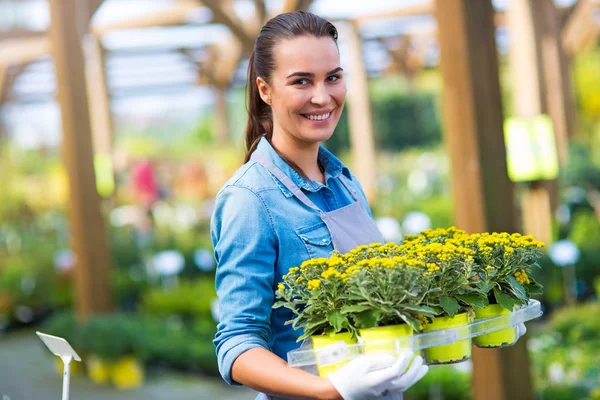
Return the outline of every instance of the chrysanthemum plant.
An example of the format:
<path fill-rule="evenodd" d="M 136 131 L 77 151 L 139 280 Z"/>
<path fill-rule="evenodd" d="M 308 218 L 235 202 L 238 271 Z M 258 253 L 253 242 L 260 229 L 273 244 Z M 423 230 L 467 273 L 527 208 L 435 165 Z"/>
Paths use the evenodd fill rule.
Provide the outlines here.
<path fill-rule="evenodd" d="M 350 321 L 339 311 L 347 305 L 346 286 L 348 277 L 345 271 L 347 267 L 346 263 L 342 258 L 336 256 L 329 258 L 318 258 L 305 261 L 300 267 L 291 268 L 287 275 L 283 275 L 283 280 L 278 286 L 276 293 L 277 301 L 272 308 L 284 307 L 291 310 L 295 316 L 292 320 L 285 322 L 293 325 L 294 329 L 304 328 L 304 333 L 299 337 L 298 341 L 316 334 L 332 334 L 346 330 L 355 332 L 355 328 L 350 325 Z"/>
<path fill-rule="evenodd" d="M 317 334 L 332 334 L 348 330 L 355 337 L 359 329 L 396 324 L 406 323 L 418 331 L 425 317 L 435 316 L 435 310 L 422 304 L 429 291 L 439 291 L 431 287 L 423 274 L 422 263 L 409 260 L 405 257 L 393 256 L 399 253 L 395 244 L 382 245 L 375 243 L 369 246 L 361 246 L 346 254 L 335 252 L 330 259 L 321 258 L 306 261 L 298 268 L 292 268 L 279 285 L 276 295 L 279 300 L 273 307 L 286 307 L 296 315 L 290 322 L 296 328 L 303 328 L 304 332 L 298 340 Z"/>
<path fill-rule="evenodd" d="M 418 235 L 407 235 L 400 249 L 401 253 L 407 257 L 422 262 L 425 267 L 424 274 L 432 287 L 440 290 L 430 291 L 424 300 L 425 304 L 436 310 L 438 316 L 443 315 L 454 316 L 457 312 L 468 311 L 474 307 L 482 307 L 487 305 L 487 293 L 489 289 L 484 283 L 476 278 L 477 272 L 475 267 L 474 250 L 464 245 L 458 237 L 465 233 L 454 228 L 447 229 L 427 230 Z"/>
<path fill-rule="evenodd" d="M 383 246 L 376 244 L 371 245 L 369 249 L 376 258 L 364 259 L 353 265 L 347 270 L 348 278 L 346 294 L 346 305 L 340 310 L 343 316 L 350 321 L 351 326 L 360 329 L 400 324 L 405 323 L 411 326 L 414 331 L 419 331 L 426 317 L 431 317 L 435 316 L 435 310 L 423 304 L 424 299 L 431 293 L 440 289 L 432 288 L 423 273 L 423 263 L 400 256 L 392 256 L 398 252 L 396 244 L 390 243 Z M 341 256 L 345 259 L 353 260 L 361 253 L 360 250 L 354 254 L 351 253 Z"/>
<path fill-rule="evenodd" d="M 545 245 L 541 242 L 536 240 L 530 235 L 524 236 L 517 233 L 512 234 L 504 233 L 486 233 L 482 234 L 474 234 L 465 239 L 465 245 L 473 249 L 477 273 L 482 285 L 489 288 L 488 297 L 489 303 L 498 304 L 511 311 L 515 306 L 527 304 L 531 296 L 542 293 L 543 287 L 533 279 L 530 275 L 534 268 L 539 268 L 538 260 L 541 255 L 541 248 Z"/>

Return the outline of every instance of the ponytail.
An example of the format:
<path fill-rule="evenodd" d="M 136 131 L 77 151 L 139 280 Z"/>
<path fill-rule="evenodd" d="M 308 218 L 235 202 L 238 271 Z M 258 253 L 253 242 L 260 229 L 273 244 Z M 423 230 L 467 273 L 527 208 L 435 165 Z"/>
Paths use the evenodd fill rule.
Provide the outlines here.
<path fill-rule="evenodd" d="M 246 106 L 248 113 L 248 119 L 245 134 L 246 153 L 244 163 L 248 162 L 252 154 L 256 148 L 262 136 L 266 134 L 267 139 L 270 141 L 272 134 L 273 127 L 272 112 L 271 108 L 262 100 L 256 83 L 257 77 L 256 70 L 254 64 L 254 50 L 250 57 L 249 62 L 246 92 Z"/>

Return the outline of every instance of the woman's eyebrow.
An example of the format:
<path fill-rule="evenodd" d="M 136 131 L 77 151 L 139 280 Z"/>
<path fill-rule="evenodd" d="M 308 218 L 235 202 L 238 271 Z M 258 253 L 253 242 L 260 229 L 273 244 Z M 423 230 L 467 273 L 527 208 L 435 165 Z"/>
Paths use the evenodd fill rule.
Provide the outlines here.
<path fill-rule="evenodd" d="M 314 73 L 306 72 L 294 72 L 286 77 L 286 78 L 297 77 L 295 76 L 302 77 L 314 77 L 315 75 Z M 343 71 L 344 70 L 340 67 L 338 67 L 329 72 L 325 75 L 330 75 L 335 73 L 339 71 Z"/>

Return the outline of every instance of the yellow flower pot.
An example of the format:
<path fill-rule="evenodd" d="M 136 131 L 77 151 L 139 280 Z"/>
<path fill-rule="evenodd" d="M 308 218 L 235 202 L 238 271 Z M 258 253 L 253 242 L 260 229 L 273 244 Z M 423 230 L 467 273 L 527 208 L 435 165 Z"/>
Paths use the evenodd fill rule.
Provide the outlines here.
<path fill-rule="evenodd" d="M 138 388 L 143 384 L 144 378 L 144 372 L 143 367 L 139 360 L 133 356 L 124 356 L 116 362 L 113 365 L 110 376 L 113 383 L 118 390 L 130 390 Z"/>
<path fill-rule="evenodd" d="M 515 343 L 517 339 L 517 335 L 516 328 L 507 328 L 481 335 L 473 338 L 474 343 L 479 347 L 488 348 L 501 347 L 511 345 Z M 505 317 L 502 317 L 502 322 L 508 323 L 510 320 L 510 310 L 506 309 L 498 304 L 492 304 L 482 308 L 475 310 L 476 319 L 481 319 L 506 315 Z"/>
<path fill-rule="evenodd" d="M 413 336 L 413 328 L 406 324 L 400 324 L 396 325 L 377 327 L 359 330 L 359 334 L 364 343 L 364 352 L 367 353 L 384 352 L 397 354 L 404 348 L 410 347 L 410 341 L 406 341 L 403 343 L 397 343 L 396 339 L 402 339 Z"/>
<path fill-rule="evenodd" d="M 108 361 L 102 359 L 102 358 L 92 355 L 86 358 L 87 375 L 91 381 L 98 385 L 103 385 L 109 382 L 111 365 Z"/>
<path fill-rule="evenodd" d="M 344 333 L 339 333 L 332 336 L 325 335 L 315 336 L 311 336 L 312 346 L 313 344 L 313 350 L 319 350 L 340 341 L 343 341 L 348 344 L 355 344 L 356 340 L 352 338 L 351 333 L 349 332 L 342 332 Z M 328 377 L 330 373 L 334 372 L 348 362 L 346 361 L 341 362 L 330 364 L 321 365 L 317 361 L 317 370 L 320 376 L 326 378 Z"/>
<path fill-rule="evenodd" d="M 424 353 L 427 364 L 431 365 L 438 364 L 448 364 L 461 362 L 471 358 L 472 343 L 471 339 L 466 339 L 454 343 L 442 346 L 437 346 L 425 349 Z M 463 326 L 468 329 L 469 318 L 468 313 L 462 313 L 451 317 L 438 317 L 433 319 L 431 323 L 425 324 L 423 331 L 428 332 L 450 328 L 454 328 Z"/>

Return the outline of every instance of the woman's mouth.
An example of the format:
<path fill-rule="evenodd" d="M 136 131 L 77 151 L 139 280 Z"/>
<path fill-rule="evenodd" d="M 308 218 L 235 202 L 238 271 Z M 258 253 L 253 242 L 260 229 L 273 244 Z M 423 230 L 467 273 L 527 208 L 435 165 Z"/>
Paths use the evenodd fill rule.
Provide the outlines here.
<path fill-rule="evenodd" d="M 301 114 L 303 117 L 311 121 L 318 122 L 324 121 L 328 120 L 331 116 L 333 112 L 326 112 L 328 113 L 318 114 Z"/>

